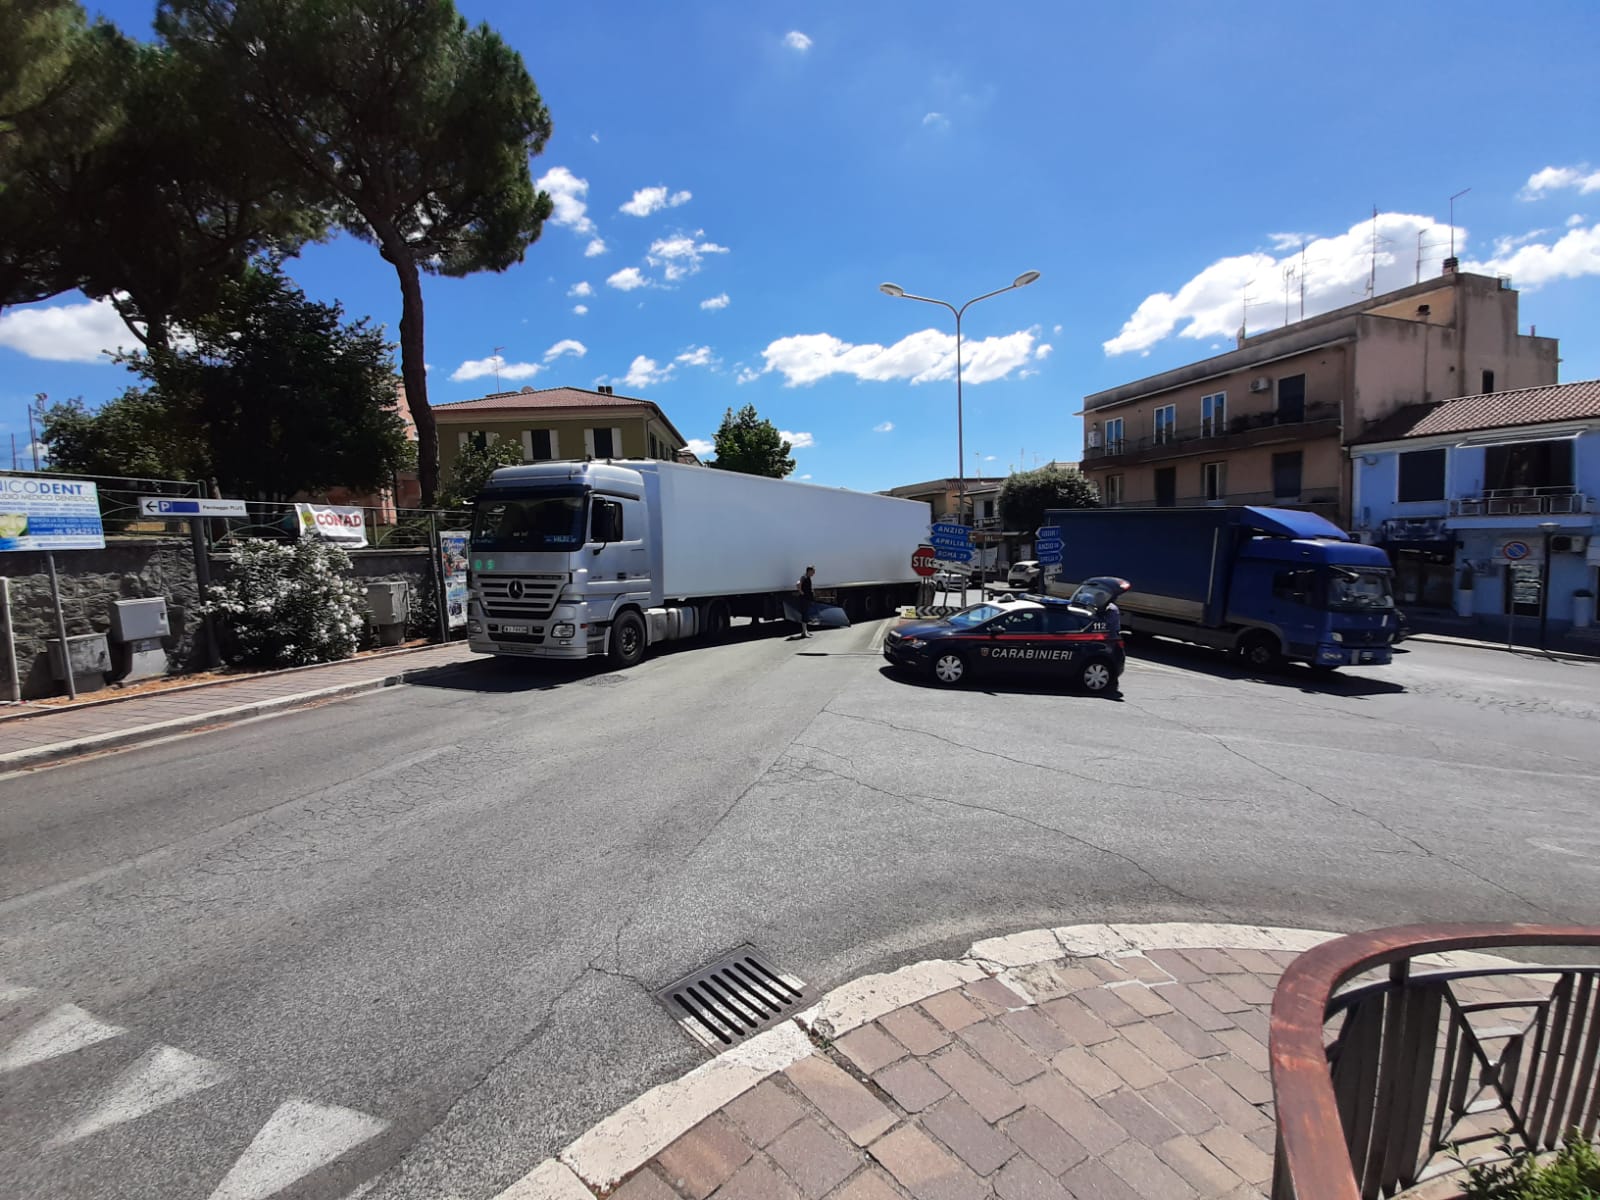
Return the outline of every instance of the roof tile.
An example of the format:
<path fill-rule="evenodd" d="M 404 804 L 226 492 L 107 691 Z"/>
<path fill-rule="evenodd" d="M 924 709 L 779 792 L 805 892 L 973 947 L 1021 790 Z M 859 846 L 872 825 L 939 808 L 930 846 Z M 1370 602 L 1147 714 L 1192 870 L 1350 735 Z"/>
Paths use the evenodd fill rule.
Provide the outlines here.
<path fill-rule="evenodd" d="M 1454 398 L 1437 403 L 1406 406 L 1375 423 L 1355 439 L 1356 444 L 1372 443 L 1584 419 L 1600 418 L 1600 379 Z"/>

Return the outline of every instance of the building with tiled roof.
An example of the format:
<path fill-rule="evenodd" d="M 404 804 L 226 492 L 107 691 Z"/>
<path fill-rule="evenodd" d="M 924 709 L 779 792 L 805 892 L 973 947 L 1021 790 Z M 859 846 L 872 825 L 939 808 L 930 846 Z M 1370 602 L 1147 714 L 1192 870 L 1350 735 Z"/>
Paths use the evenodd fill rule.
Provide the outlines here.
<path fill-rule="evenodd" d="M 435 405 L 433 409 L 439 430 L 441 469 L 447 479 L 460 450 L 469 444 L 510 439 L 522 444 L 524 462 L 590 458 L 646 458 L 677 462 L 688 444 L 660 407 L 650 400 L 615 394 L 610 386 L 593 389 L 558 387 L 498 392 L 471 400 Z"/>
<path fill-rule="evenodd" d="M 1401 604 L 1455 609 L 1459 615 L 1489 620 L 1503 631 L 1507 617 L 1538 619 L 1544 627 L 1593 621 L 1600 561 L 1600 379 L 1454 397 L 1437 403 L 1410 405 L 1366 426 L 1350 447 L 1354 531 L 1387 550 L 1397 569 Z"/>

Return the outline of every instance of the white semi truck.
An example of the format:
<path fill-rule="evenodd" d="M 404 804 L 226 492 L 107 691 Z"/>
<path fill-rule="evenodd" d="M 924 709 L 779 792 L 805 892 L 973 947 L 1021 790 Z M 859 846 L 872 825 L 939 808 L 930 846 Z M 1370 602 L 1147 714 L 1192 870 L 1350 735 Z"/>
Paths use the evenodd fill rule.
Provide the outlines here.
<path fill-rule="evenodd" d="M 726 632 L 733 617 L 777 620 L 807 564 L 818 567 L 814 585 L 858 620 L 884 616 L 915 599 L 918 579 L 910 562 L 928 533 L 932 513 L 926 503 L 654 460 L 543 462 L 496 470 L 475 502 L 469 554 L 468 633 L 472 651 L 567 661 L 604 656 L 622 668 L 638 663 L 653 644 L 694 636 L 716 639 Z"/>

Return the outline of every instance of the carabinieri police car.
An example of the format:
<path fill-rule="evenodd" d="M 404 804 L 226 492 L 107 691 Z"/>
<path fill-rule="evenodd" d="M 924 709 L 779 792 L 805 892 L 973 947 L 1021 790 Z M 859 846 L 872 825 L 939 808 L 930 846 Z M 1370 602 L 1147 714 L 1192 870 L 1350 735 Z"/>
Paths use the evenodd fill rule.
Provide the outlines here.
<path fill-rule="evenodd" d="M 1114 691 L 1125 662 L 1116 600 L 1132 585 L 1115 577 L 1095 577 L 1080 584 L 1069 600 L 1034 595 L 1008 603 L 981 603 L 942 618 L 903 623 L 886 634 L 883 653 L 892 665 L 924 671 L 940 684 L 954 687 L 975 677 L 1005 675 L 1040 681 L 1070 681 L 1095 694 Z"/>

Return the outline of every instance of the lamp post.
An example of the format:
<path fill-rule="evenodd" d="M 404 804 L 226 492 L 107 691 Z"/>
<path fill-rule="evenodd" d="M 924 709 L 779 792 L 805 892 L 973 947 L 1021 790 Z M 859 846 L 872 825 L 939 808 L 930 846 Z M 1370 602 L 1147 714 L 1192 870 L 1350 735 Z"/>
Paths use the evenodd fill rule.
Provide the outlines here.
<path fill-rule="evenodd" d="M 879 290 L 889 296 L 933 304 L 946 308 L 954 315 L 956 331 L 956 360 L 958 435 L 958 491 L 957 518 L 960 523 L 965 515 L 966 502 L 962 380 L 962 319 L 966 310 L 979 301 L 1032 284 L 1041 276 L 1038 270 L 1030 270 L 1018 275 L 1010 285 L 970 299 L 958 307 L 946 301 L 908 293 L 899 285 L 887 282 L 880 285 Z M 970 571 L 963 578 L 962 603 L 965 607 Z"/>

